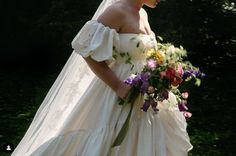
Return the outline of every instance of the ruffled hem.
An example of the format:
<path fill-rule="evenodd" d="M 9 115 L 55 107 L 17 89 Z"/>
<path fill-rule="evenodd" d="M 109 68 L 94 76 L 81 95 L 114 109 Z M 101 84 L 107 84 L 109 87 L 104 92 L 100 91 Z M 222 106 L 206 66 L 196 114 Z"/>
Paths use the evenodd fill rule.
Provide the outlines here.
<path fill-rule="evenodd" d="M 145 155 L 152 156 L 187 156 L 188 151 L 192 149 L 192 145 L 190 144 L 188 135 L 186 131 L 186 122 L 184 117 L 182 113 L 178 111 L 163 110 L 156 114 L 149 113 L 144 112 L 144 117 L 131 120 L 129 129 L 125 138 L 120 146 L 111 147 L 114 140 L 123 124 L 120 122 L 116 125 L 109 126 L 99 127 L 95 129 L 87 130 L 82 130 L 72 131 L 62 135 L 59 135 L 50 139 L 46 142 L 41 145 L 34 151 L 29 151 L 23 156 L 41 156 L 50 155 L 63 156 L 67 155 L 86 156 L 141 156 Z"/>
<path fill-rule="evenodd" d="M 56 156 L 76 156 L 106 156 L 110 148 L 111 142 L 111 141 L 113 137 L 114 126 L 106 126 L 90 130 L 80 130 L 69 132 L 65 134 L 61 135 L 59 135 L 50 139 L 46 142 L 41 145 L 34 151 L 27 151 L 29 152 L 22 154 L 25 156 L 51 156 L 49 155 Z"/>

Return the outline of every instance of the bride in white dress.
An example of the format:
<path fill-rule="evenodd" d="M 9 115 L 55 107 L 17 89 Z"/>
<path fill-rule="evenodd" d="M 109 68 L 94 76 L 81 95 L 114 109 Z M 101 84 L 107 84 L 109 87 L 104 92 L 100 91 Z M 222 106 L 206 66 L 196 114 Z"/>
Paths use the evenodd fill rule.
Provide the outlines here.
<path fill-rule="evenodd" d="M 169 93 L 169 99 L 159 103 L 159 112 L 154 115 L 152 111 L 142 112 L 140 108 L 144 98 L 140 95 L 136 98 L 129 122 L 129 129 L 124 139 L 121 144 L 114 147 L 112 146 L 124 123 L 130 110 L 130 105 L 120 106 L 117 101 L 118 97 L 125 98 L 131 87 L 122 82 L 133 73 L 141 71 L 145 61 L 145 51 L 152 48 L 156 48 L 155 34 L 150 30 L 146 11 L 141 7 L 144 5 L 154 8 L 160 0 L 104 0 L 91 20 L 87 22 L 73 40 L 72 43 L 73 52 L 39 108 L 30 126 L 25 135 L 12 154 L 14 156 L 186 156 L 192 148 L 186 129 L 187 124 L 184 116 L 176 107 L 169 109 L 166 106 L 168 102 L 175 103 L 177 102 L 172 93 Z"/>

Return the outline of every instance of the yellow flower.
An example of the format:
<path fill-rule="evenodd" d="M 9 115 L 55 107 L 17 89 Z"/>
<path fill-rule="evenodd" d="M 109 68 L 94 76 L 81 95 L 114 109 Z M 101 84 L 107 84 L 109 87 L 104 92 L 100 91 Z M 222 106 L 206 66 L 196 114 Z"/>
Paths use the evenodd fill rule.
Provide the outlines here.
<path fill-rule="evenodd" d="M 154 56 L 158 62 L 158 64 L 163 64 L 164 62 L 164 55 L 162 51 L 158 50 L 158 52 L 157 50 Z"/>
<path fill-rule="evenodd" d="M 146 52 L 147 57 L 150 57 L 154 55 L 155 53 L 155 49 L 151 49 Z"/>

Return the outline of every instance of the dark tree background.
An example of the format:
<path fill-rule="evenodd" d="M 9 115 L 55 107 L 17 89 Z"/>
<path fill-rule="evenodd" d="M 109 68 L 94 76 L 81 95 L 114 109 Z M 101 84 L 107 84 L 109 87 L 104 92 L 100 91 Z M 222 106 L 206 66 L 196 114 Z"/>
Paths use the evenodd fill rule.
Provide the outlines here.
<path fill-rule="evenodd" d="M 163 37 L 166 42 L 170 42 L 178 46 L 181 45 L 188 50 L 189 58 L 195 65 L 200 67 L 207 75 L 203 80 L 201 87 L 197 88 L 193 87 L 190 91 L 189 105 L 193 114 L 192 118 L 188 120 L 188 131 L 194 148 L 189 155 L 196 156 L 231 156 L 236 152 L 235 121 L 234 115 L 236 108 L 236 87 L 235 83 L 236 69 L 236 3 L 232 0 L 165 0 L 160 3 L 155 10 L 145 7 L 149 14 L 149 19 L 151 27 L 156 34 Z M 9 142 L 16 146 L 23 136 L 29 125 L 35 113 L 72 51 L 71 42 L 74 37 L 87 20 L 90 20 L 101 0 L 48 0 L 34 1 L 30 0 L 18 1 L 0 1 L 1 19 L 0 74 L 0 141 L 2 147 L 5 143 Z M 2 150 L 0 155 L 7 155 Z"/>

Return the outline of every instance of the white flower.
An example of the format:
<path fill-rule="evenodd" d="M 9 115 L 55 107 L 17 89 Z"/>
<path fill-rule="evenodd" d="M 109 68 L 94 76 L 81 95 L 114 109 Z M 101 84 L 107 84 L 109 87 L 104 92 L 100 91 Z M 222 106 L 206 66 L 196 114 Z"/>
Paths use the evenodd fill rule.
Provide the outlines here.
<path fill-rule="evenodd" d="M 171 55 L 175 53 L 175 48 L 172 44 L 171 46 L 169 46 L 166 53 L 168 54 L 166 55 Z"/>

